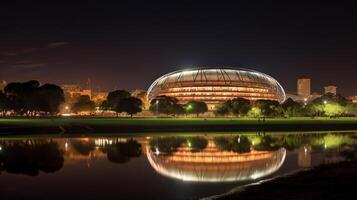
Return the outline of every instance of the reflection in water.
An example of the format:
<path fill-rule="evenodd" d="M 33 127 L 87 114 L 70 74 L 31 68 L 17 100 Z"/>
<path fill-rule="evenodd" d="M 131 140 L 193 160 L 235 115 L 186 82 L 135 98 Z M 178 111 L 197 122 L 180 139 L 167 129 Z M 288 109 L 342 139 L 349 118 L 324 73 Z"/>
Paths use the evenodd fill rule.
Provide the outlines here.
<path fill-rule="evenodd" d="M 277 133 L 267 134 L 251 134 L 237 135 L 214 134 L 190 136 L 157 136 L 128 138 L 124 137 L 93 137 L 36 139 L 32 138 L 12 139 L 0 138 L 0 196 L 8 195 L 9 199 L 17 198 L 20 193 L 25 199 L 46 199 L 50 196 L 56 199 L 77 198 L 93 198 L 100 190 L 103 199 L 121 196 L 133 199 L 197 199 L 201 197 L 223 193 L 238 186 L 256 182 L 261 178 L 266 178 L 285 174 L 292 171 L 325 163 L 351 159 L 356 157 L 357 132 L 347 133 L 281 134 Z M 20 176 L 15 174 L 24 174 L 36 177 Z M 89 191 L 88 188 L 97 188 Z M 137 192 L 139 187 L 141 192 Z"/>
<path fill-rule="evenodd" d="M 248 153 L 238 153 L 230 151 L 220 151 L 213 142 L 209 140 L 207 148 L 206 148 L 199 152 L 192 152 L 189 147 L 181 147 L 171 155 L 161 155 L 156 152 L 151 151 L 149 147 L 148 149 L 147 157 L 152 167 L 159 173 L 166 176 L 186 181 L 203 182 L 216 182 L 239 181 L 260 178 L 276 171 L 282 164 L 285 158 L 286 150 L 282 148 L 276 151 L 252 151 Z"/>
<path fill-rule="evenodd" d="M 0 171 L 5 171 L 9 173 L 13 173 L 24 174 L 32 176 L 38 175 L 40 171 L 47 173 L 54 172 L 60 170 L 63 166 L 64 159 L 63 156 L 63 152 L 58 148 L 58 144 L 52 141 L 38 140 L 26 140 L 22 141 L 1 141 L 0 146 L 1 146 L 0 159 Z"/>
<path fill-rule="evenodd" d="M 48 173 L 60 170 L 64 165 L 66 161 L 72 161 L 86 160 L 89 167 L 91 161 L 104 158 L 108 161 L 115 163 L 127 163 L 133 158 L 137 158 L 145 154 L 152 168 L 161 175 L 181 180 L 199 182 L 221 182 L 246 180 L 260 178 L 271 174 L 280 168 L 284 161 L 287 151 L 295 151 L 297 155 L 297 162 L 299 167 L 311 167 L 313 153 L 325 152 L 324 162 L 335 162 L 345 159 L 355 159 L 356 134 L 333 134 L 329 133 L 313 134 L 275 134 L 268 135 L 239 135 L 221 136 L 217 135 L 182 137 L 150 137 L 120 138 L 116 137 L 98 138 L 63 138 L 8 140 L 4 139 L 0 140 L 0 171 L 23 174 L 34 176 L 42 172 Z"/>

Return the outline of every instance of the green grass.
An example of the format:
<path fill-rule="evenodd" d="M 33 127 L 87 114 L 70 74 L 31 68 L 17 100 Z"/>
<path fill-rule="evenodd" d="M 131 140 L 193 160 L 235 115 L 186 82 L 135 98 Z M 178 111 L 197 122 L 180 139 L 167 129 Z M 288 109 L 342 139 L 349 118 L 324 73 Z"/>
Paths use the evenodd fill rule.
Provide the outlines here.
<path fill-rule="evenodd" d="M 0 118 L 0 126 L 6 127 L 7 126 L 20 126 L 35 127 L 58 126 L 69 126 L 73 125 L 86 126 L 117 126 L 124 125 L 147 126 L 154 126 L 158 125 L 163 126 L 196 125 L 235 125 L 239 124 L 250 125 L 254 125 L 263 124 L 263 122 L 258 122 L 258 119 L 244 118 L 171 118 L 111 118 L 89 117 L 62 117 L 58 118 Z M 269 125 L 290 124 L 302 125 L 307 124 L 357 124 L 357 117 L 353 118 L 340 118 L 336 119 L 324 118 L 318 118 L 314 119 L 310 118 L 300 118 L 278 119 L 266 119 L 264 123 Z"/>

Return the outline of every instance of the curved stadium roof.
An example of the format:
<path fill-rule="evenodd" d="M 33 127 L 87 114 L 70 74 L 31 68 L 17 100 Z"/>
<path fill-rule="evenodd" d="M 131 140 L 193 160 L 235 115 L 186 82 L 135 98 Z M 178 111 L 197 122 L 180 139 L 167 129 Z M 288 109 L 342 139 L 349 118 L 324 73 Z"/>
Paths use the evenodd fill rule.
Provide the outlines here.
<path fill-rule="evenodd" d="M 268 75 L 257 71 L 243 68 L 219 67 L 207 67 L 203 68 L 199 68 L 175 71 L 160 77 L 154 81 L 148 90 L 148 98 L 150 101 L 156 97 L 162 95 L 176 97 L 180 102 L 184 103 L 191 100 L 202 101 L 206 102 L 207 104 L 216 105 L 232 98 L 240 97 L 252 100 L 264 99 L 275 100 L 281 102 L 285 101 L 285 93 L 283 88 L 275 79 Z"/>

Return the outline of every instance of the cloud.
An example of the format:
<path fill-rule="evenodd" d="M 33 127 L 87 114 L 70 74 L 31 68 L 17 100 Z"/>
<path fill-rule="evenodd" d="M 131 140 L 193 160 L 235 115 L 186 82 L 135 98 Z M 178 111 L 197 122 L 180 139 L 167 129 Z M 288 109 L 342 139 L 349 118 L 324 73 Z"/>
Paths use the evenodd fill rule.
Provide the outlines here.
<path fill-rule="evenodd" d="M 38 48 L 24 48 L 24 49 L 11 52 L 2 52 L 1 55 L 6 56 L 16 56 L 22 54 L 30 53 L 34 52 L 38 50 Z"/>
<path fill-rule="evenodd" d="M 37 48 L 26 48 L 22 50 L 22 53 L 29 53 L 33 52 L 37 50 Z"/>
<path fill-rule="evenodd" d="M 31 69 L 40 68 L 48 66 L 47 63 L 34 63 L 30 61 L 20 61 L 16 62 L 14 65 L 10 66 L 13 68 L 22 69 Z"/>
<path fill-rule="evenodd" d="M 47 45 L 49 46 L 47 47 L 51 48 L 55 48 L 67 45 L 71 44 L 68 42 L 54 42 Z"/>
<path fill-rule="evenodd" d="M 15 52 L 14 52 L 2 52 L 1 55 L 8 56 L 15 56 L 19 54 Z"/>

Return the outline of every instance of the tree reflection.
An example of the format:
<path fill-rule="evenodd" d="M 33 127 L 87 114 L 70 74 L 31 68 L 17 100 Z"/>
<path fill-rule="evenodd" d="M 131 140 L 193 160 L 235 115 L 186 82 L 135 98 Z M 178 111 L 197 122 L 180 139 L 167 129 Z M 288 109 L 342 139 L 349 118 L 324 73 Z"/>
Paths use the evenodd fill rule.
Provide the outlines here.
<path fill-rule="evenodd" d="M 163 154 L 165 154 L 169 155 L 177 151 L 177 148 L 181 146 L 185 141 L 185 139 L 181 137 L 157 137 L 159 138 L 155 138 L 149 142 L 149 143 L 151 150 L 151 151 Z"/>
<path fill-rule="evenodd" d="M 232 151 L 238 153 L 247 153 L 251 151 L 251 141 L 245 136 L 234 136 L 232 137 L 216 137 L 214 138 L 214 142 L 218 149 L 222 150 L 223 151 Z"/>
<path fill-rule="evenodd" d="M 208 144 L 208 140 L 206 138 L 202 137 L 157 137 L 159 138 L 155 138 L 149 142 L 150 147 L 151 151 L 155 152 L 157 154 L 166 155 L 170 155 L 178 150 L 179 147 L 185 147 L 189 149 L 189 151 L 193 152 L 197 152 L 201 151 L 206 148 Z"/>
<path fill-rule="evenodd" d="M 187 143 L 186 141 L 188 147 L 190 148 L 191 152 L 197 152 L 201 151 L 207 147 L 208 141 L 208 140 L 203 137 L 191 137 L 186 139 Z"/>
<path fill-rule="evenodd" d="M 54 142 L 50 141 L 40 140 L 27 140 L 25 141 L 7 141 L 1 143 L 2 150 L 0 154 L 0 161 L 1 171 L 5 171 L 10 173 L 27 174 L 25 175 L 35 176 L 39 174 L 39 171 L 42 171 L 46 173 L 54 172 L 60 170 L 63 166 L 64 159 L 63 156 L 63 152 L 59 150 L 58 144 Z"/>
<path fill-rule="evenodd" d="M 92 150 L 93 151 L 95 148 L 95 143 L 91 141 L 72 140 L 70 141 L 71 145 L 76 151 L 82 155 L 88 156 Z"/>
<path fill-rule="evenodd" d="M 131 139 L 124 143 L 122 143 L 122 142 L 110 145 L 105 147 L 104 151 L 107 153 L 107 159 L 112 162 L 117 163 L 123 163 L 127 162 L 133 157 L 138 157 L 140 156 L 142 151 L 141 146 L 138 142 L 132 139 Z"/>

